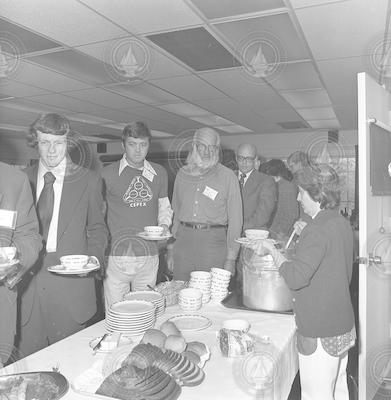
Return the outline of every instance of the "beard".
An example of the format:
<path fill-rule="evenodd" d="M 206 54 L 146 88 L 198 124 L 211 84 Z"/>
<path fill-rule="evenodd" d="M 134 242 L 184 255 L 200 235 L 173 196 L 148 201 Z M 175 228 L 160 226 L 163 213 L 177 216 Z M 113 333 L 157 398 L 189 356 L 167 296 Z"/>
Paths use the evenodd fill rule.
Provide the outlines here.
<path fill-rule="evenodd" d="M 186 164 L 184 170 L 188 173 L 192 175 L 201 175 L 219 163 L 219 155 L 218 151 L 214 150 L 210 150 L 210 157 L 206 159 L 202 159 L 197 149 L 193 148 L 189 154 L 186 160 Z"/>

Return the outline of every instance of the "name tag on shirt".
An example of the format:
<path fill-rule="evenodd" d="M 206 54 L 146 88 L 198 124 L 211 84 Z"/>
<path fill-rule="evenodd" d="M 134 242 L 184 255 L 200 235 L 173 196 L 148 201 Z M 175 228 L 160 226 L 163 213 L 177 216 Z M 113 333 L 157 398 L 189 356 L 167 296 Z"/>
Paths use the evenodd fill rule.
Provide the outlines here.
<path fill-rule="evenodd" d="M 206 186 L 203 192 L 203 194 L 213 200 L 215 200 L 216 197 L 218 193 L 218 191 L 214 190 L 215 189 L 208 187 L 210 186 Z"/>
<path fill-rule="evenodd" d="M 12 211 L 8 210 L 0 209 L 0 227 L 3 227 L 11 229 L 15 229 L 16 225 L 17 217 L 17 211 Z"/>
<path fill-rule="evenodd" d="M 151 182 L 153 182 L 154 176 L 154 174 L 150 171 L 144 168 L 142 174 L 143 178 L 144 177 Z"/>

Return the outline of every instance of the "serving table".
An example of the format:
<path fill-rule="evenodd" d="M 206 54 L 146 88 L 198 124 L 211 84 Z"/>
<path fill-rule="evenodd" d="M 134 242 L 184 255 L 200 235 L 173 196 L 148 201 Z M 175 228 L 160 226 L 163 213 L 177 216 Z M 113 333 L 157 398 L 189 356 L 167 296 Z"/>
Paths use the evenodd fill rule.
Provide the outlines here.
<path fill-rule="evenodd" d="M 182 393 L 179 400 L 218 399 L 238 399 L 255 398 L 255 391 L 265 383 L 271 400 L 287 399 L 291 390 L 291 386 L 298 369 L 298 359 L 295 343 L 295 323 L 292 315 L 286 315 L 226 308 L 220 303 L 209 302 L 193 314 L 200 314 L 212 320 L 212 325 L 202 330 L 192 330 L 183 332 L 186 341 L 199 341 L 205 343 L 211 351 L 211 357 L 204 366 L 205 380 L 197 387 L 182 387 Z M 100 357 L 109 357 L 98 353 L 94 355 L 89 345 L 91 340 L 105 334 L 105 321 L 101 321 L 79 332 L 0 370 L 0 375 L 31 371 L 52 370 L 53 367 L 59 367 L 59 371 L 68 379 L 71 385 L 75 378 L 84 372 Z M 251 327 L 249 333 L 259 338 L 259 343 L 256 347 L 256 351 L 241 358 L 227 358 L 222 356 L 216 337 L 216 332 L 221 328 L 223 320 L 237 318 L 249 320 Z M 160 316 L 156 322 L 155 327 L 159 327 L 162 322 L 176 315 L 186 314 L 176 305 L 167 308 L 164 314 Z M 62 398 L 66 400 L 78 400 L 94 398 L 75 392 L 71 386 L 69 392 Z"/>

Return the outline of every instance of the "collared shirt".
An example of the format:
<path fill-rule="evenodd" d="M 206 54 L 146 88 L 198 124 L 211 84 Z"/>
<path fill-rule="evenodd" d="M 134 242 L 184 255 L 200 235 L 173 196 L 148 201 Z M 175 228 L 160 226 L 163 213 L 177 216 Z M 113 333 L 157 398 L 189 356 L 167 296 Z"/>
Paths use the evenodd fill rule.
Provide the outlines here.
<path fill-rule="evenodd" d="M 239 178 L 239 181 L 242 174 L 246 175 L 244 177 L 244 181 L 243 186 L 244 186 L 252 172 L 255 170 L 253 168 L 252 170 L 245 174 L 243 173 L 239 170 L 238 171 L 238 180 Z"/>
<path fill-rule="evenodd" d="M 168 197 L 158 198 L 158 224 L 160 225 L 164 224 L 170 227 L 172 222 L 172 217 L 173 213 L 170 202 Z M 118 173 L 119 177 L 123 171 L 127 167 L 134 168 L 143 171 L 143 175 L 147 175 L 146 176 L 148 180 L 148 175 L 156 176 L 157 174 L 155 170 L 151 164 L 146 160 L 144 160 L 144 165 L 139 168 L 134 167 L 129 164 L 126 158 L 126 154 L 125 153 L 120 161 Z"/>
<path fill-rule="evenodd" d="M 44 177 L 45 173 L 50 172 L 56 177 L 56 179 L 53 184 L 54 196 L 54 204 L 52 217 L 49 228 L 47 241 L 46 246 L 46 252 L 55 252 L 57 247 L 57 234 L 59 214 L 60 205 L 67 162 L 66 158 L 64 158 L 59 165 L 52 169 L 47 169 L 40 160 L 38 168 L 36 195 L 37 203 L 44 185 Z"/>
<path fill-rule="evenodd" d="M 217 166 L 201 176 L 194 176 L 186 173 L 183 168 L 179 170 L 175 182 L 173 196 L 174 223 L 173 230 L 175 236 L 180 221 L 228 225 L 227 234 L 227 247 L 228 251 L 227 258 L 234 258 L 236 257 L 239 246 L 235 241 L 240 236 L 243 222 L 242 209 L 242 200 L 238 180 L 234 172 L 221 164 L 217 164 Z"/>

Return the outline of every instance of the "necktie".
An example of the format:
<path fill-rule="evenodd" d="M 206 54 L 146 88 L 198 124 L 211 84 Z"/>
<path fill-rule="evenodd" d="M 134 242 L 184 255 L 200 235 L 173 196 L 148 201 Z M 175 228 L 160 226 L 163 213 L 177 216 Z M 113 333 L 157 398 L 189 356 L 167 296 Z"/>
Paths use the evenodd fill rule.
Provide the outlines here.
<path fill-rule="evenodd" d="M 53 212 L 54 202 L 54 193 L 53 184 L 56 178 L 51 172 L 47 172 L 44 176 L 44 186 L 41 192 L 37 205 L 37 211 L 38 217 L 40 224 L 40 232 L 43 237 L 45 241 L 47 240 L 48 232 Z"/>
<path fill-rule="evenodd" d="M 245 181 L 246 174 L 242 173 L 241 172 L 239 181 L 240 187 L 240 189 L 242 189 L 244 185 Z"/>

